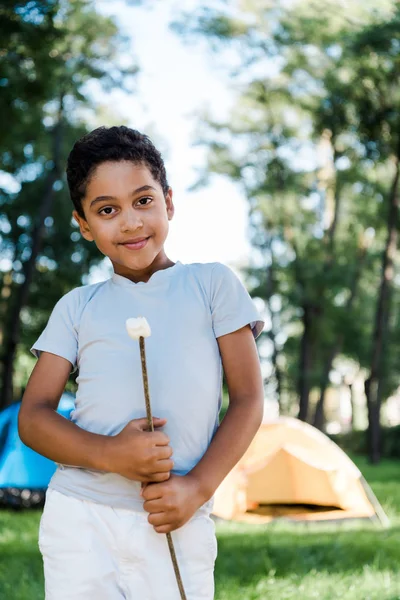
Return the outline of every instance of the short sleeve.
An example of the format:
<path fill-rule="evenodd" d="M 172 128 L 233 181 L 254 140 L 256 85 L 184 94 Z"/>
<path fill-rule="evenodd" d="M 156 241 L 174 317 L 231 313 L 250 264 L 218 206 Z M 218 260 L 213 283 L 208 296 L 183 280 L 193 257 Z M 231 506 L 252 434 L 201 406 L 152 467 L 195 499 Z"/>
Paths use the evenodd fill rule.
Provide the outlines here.
<path fill-rule="evenodd" d="M 211 277 L 211 306 L 213 327 L 216 338 L 233 332 L 249 324 L 256 339 L 263 330 L 264 322 L 260 317 L 254 303 L 246 289 L 238 278 L 230 268 L 220 263 L 215 263 L 212 270 Z"/>
<path fill-rule="evenodd" d="M 58 301 L 52 312 L 46 327 L 36 342 L 31 348 L 31 352 L 38 358 L 41 352 L 48 352 L 59 356 L 69 361 L 73 367 L 73 371 L 76 370 L 78 347 L 78 336 L 75 317 L 79 302 L 79 296 L 76 290 L 72 290 Z"/>

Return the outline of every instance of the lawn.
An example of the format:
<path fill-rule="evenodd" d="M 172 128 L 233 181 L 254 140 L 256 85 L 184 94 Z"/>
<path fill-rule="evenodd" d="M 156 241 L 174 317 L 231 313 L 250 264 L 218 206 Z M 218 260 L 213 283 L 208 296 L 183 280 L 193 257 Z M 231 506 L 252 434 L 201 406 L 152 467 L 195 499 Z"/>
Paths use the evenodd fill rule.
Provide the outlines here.
<path fill-rule="evenodd" d="M 339 527 L 330 525 L 292 525 L 276 523 L 265 526 L 254 526 L 231 524 L 218 525 L 219 554 L 216 566 L 216 600 L 308 600 L 316 598 L 323 600 L 400 600 L 400 461 L 384 461 L 377 467 L 369 466 L 363 458 L 356 461 L 391 519 L 391 527 L 385 530 L 368 523 L 363 524 L 349 523 Z M 41 560 L 36 542 L 40 511 L 16 513 L 2 510 L 0 514 L 0 600 L 43 600 L 43 586 Z"/>

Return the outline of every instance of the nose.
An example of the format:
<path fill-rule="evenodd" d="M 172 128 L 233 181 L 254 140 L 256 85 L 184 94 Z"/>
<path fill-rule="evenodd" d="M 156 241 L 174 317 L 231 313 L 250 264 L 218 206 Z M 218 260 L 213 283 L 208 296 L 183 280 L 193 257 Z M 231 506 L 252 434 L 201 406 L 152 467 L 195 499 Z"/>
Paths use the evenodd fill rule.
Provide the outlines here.
<path fill-rule="evenodd" d="M 142 216 L 132 208 L 121 213 L 121 232 L 125 232 L 134 231 L 143 227 L 143 223 Z"/>

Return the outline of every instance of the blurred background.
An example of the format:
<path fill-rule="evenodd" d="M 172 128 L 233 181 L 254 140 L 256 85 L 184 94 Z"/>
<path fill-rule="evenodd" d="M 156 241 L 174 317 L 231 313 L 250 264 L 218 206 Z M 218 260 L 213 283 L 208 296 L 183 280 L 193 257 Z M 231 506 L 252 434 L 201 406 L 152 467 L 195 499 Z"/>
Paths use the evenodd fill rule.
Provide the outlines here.
<path fill-rule="evenodd" d="M 124 124 L 147 133 L 163 154 L 177 209 L 166 248 L 171 259 L 186 262 L 222 261 L 232 267 L 242 279 L 267 323 L 258 343 L 265 385 L 265 419 L 285 414 L 303 420 L 326 432 L 348 452 L 366 456 L 371 465 L 383 461 L 386 471 L 369 471 L 372 482 L 396 481 L 400 473 L 400 337 L 399 184 L 400 132 L 400 4 L 394 0 L 137 0 L 7 0 L 0 3 L 0 293 L 1 386 L 0 410 L 20 400 L 34 362 L 28 350 L 41 332 L 57 299 L 74 287 L 110 277 L 110 264 L 80 235 L 72 216 L 65 176 L 66 157 L 76 138 L 99 125 Z M 325 582 L 315 596 L 312 584 L 304 598 L 400 598 L 400 585 L 387 564 L 370 575 L 381 591 L 352 592 L 346 579 L 341 594 Z M 242 591 L 240 598 L 266 598 L 276 580 L 257 591 Z M 261 552 L 268 574 L 278 569 L 260 540 L 257 555 Z M 371 537 L 371 555 L 359 565 L 364 574 L 367 562 L 376 560 L 377 539 Z M 383 503 L 394 515 L 395 494 L 393 487 Z M 300 597 L 287 587 L 274 598 Z M 220 583 L 218 598 L 234 598 L 233 592 L 225 596 Z M 72 378 L 66 390 L 74 393 L 76 382 Z M 341 547 L 343 565 L 350 559 Z"/>
<path fill-rule="evenodd" d="M 266 415 L 290 414 L 333 433 L 370 429 L 369 452 L 376 462 L 382 450 L 380 423 L 388 428 L 400 423 L 398 355 L 400 351 L 398 225 L 400 10 L 397 2 L 262 1 L 200 2 L 196 0 L 135 2 L 69 1 L 6 2 L 1 9 L 0 106 L 2 124 L 0 140 L 0 232 L 1 409 L 20 397 L 34 363 L 27 351 L 45 325 L 55 302 L 72 287 L 108 278 L 111 267 L 91 244 L 84 242 L 70 217 L 71 209 L 64 173 L 67 154 L 77 137 L 99 125 L 125 124 L 146 132 L 163 152 L 177 208 L 166 249 L 172 259 L 187 262 L 225 261 L 241 276 L 267 322 L 259 347 L 265 380 Z"/>

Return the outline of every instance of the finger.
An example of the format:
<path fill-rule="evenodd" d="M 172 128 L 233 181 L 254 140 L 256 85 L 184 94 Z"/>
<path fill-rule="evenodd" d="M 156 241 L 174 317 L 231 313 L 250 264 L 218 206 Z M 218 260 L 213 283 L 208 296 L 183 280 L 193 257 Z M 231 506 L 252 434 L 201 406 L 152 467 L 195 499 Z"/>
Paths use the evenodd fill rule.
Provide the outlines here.
<path fill-rule="evenodd" d="M 160 483 L 149 483 L 143 491 L 142 497 L 143 495 L 144 500 L 154 500 L 159 499 L 163 497 L 164 489 L 162 482 Z M 166 474 L 156 474 L 164 476 Z"/>
<path fill-rule="evenodd" d="M 155 428 L 164 426 L 167 422 L 167 420 L 168 419 L 164 418 L 153 417 L 153 425 Z"/>
<path fill-rule="evenodd" d="M 173 454 L 173 449 L 169 446 L 156 446 L 153 450 L 153 451 L 156 456 L 158 460 L 169 459 L 170 459 Z"/>
<path fill-rule="evenodd" d="M 166 508 L 163 504 L 163 503 L 161 499 L 158 499 L 154 500 L 147 500 L 143 503 L 143 507 L 146 512 L 151 513 L 156 513 L 163 512 Z"/>
<path fill-rule="evenodd" d="M 141 431 L 149 431 L 148 419 L 143 417 L 144 418 L 135 419 L 130 422 L 135 426 L 135 428 Z M 153 425 L 156 429 L 163 426 L 167 423 L 167 419 L 163 418 L 153 417 Z"/>
<path fill-rule="evenodd" d="M 166 525 L 170 525 L 171 517 L 168 513 L 163 512 L 159 512 L 157 513 L 153 513 L 148 515 L 148 522 L 155 527 L 160 527 Z"/>
<path fill-rule="evenodd" d="M 148 475 L 145 477 L 143 477 L 143 481 L 147 484 L 151 484 L 162 483 L 166 481 L 170 478 L 171 474 L 168 470 L 163 473 L 153 473 L 152 475 Z M 144 492 L 146 490 L 143 490 L 143 494 Z"/>
<path fill-rule="evenodd" d="M 167 524 L 167 525 L 158 526 L 154 527 L 154 529 L 157 533 L 161 534 L 165 534 L 170 533 L 176 529 L 177 529 L 177 527 L 171 524 Z"/>
<path fill-rule="evenodd" d="M 159 431 L 154 431 L 156 432 L 151 432 L 153 444 L 157 446 L 164 446 L 169 445 L 170 441 L 169 437 L 163 432 Z"/>
<path fill-rule="evenodd" d="M 162 483 L 168 481 L 170 477 L 170 473 L 168 470 L 167 472 L 157 473 L 153 475 L 149 482 L 150 483 Z"/>
<path fill-rule="evenodd" d="M 154 470 L 157 472 L 163 472 L 170 471 L 173 469 L 174 465 L 173 461 L 170 459 L 164 459 L 162 460 L 157 460 L 154 464 Z"/>
<path fill-rule="evenodd" d="M 132 426 L 136 429 L 140 431 L 149 431 L 148 421 L 147 418 L 141 418 L 139 419 L 135 419 L 130 422 Z"/>
<path fill-rule="evenodd" d="M 156 456 L 151 456 L 148 460 L 147 474 L 151 477 L 152 473 L 170 472 L 174 466 L 174 462 L 170 459 L 163 459 L 159 460 Z"/>

